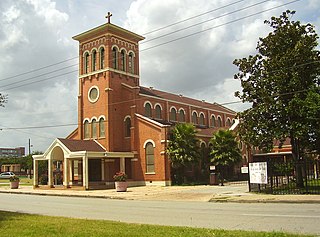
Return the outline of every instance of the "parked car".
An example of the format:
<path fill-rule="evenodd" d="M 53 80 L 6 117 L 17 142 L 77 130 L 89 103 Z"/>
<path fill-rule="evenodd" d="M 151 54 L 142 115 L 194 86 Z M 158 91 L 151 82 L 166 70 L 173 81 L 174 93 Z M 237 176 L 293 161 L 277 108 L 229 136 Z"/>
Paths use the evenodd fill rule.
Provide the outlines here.
<path fill-rule="evenodd" d="M 9 179 L 9 178 L 14 176 L 16 175 L 12 172 L 5 172 L 0 174 L 0 179 Z"/>

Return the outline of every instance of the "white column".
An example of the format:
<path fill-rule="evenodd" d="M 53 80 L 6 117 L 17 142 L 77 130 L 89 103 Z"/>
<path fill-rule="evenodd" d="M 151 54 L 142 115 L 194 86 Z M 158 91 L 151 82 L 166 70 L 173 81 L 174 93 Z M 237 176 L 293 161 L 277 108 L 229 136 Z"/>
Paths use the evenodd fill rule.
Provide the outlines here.
<path fill-rule="evenodd" d="M 53 163 L 51 158 L 49 158 L 48 163 L 48 185 L 49 187 L 53 187 L 53 168 L 52 170 Z"/>
<path fill-rule="evenodd" d="M 86 153 L 85 156 L 83 158 L 83 187 L 86 189 L 88 189 L 89 185 L 88 180 L 88 158 Z"/>
<path fill-rule="evenodd" d="M 33 186 L 36 187 L 37 187 L 39 183 L 38 182 L 38 162 L 37 160 L 33 160 L 33 171 L 34 169 L 33 176 Z"/>
<path fill-rule="evenodd" d="M 63 185 L 66 187 L 68 187 L 69 183 L 69 168 L 68 159 L 66 158 L 64 158 L 64 164 L 63 177 L 64 175 Z"/>
<path fill-rule="evenodd" d="M 72 182 L 73 178 L 73 169 L 74 165 L 73 164 L 73 160 L 69 159 L 69 165 L 70 163 L 69 167 L 69 171 L 67 172 L 69 172 L 68 179 L 68 185 L 73 184 Z"/>
<path fill-rule="evenodd" d="M 87 184 L 86 183 L 86 160 L 85 162 L 86 158 L 85 155 L 82 159 L 82 183 L 84 188 L 86 188 Z"/>
<path fill-rule="evenodd" d="M 125 159 L 126 158 L 122 157 L 120 159 L 120 170 L 121 172 L 125 172 Z"/>

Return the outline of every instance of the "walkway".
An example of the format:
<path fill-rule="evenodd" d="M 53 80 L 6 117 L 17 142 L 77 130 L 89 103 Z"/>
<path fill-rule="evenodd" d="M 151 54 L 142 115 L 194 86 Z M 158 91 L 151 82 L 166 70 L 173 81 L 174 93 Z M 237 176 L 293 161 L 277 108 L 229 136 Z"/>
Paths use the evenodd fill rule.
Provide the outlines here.
<path fill-rule="evenodd" d="M 39 195 L 62 196 L 92 197 L 99 198 L 115 199 L 136 200 L 155 200 L 178 201 L 189 201 L 212 202 L 248 202 L 253 203 L 262 202 L 260 203 L 269 202 L 300 203 L 320 203 L 320 195 L 274 195 L 250 193 L 249 194 L 247 185 L 243 185 L 235 184 L 237 185 L 214 186 L 205 185 L 193 186 L 170 186 L 164 187 L 154 186 L 130 187 L 127 192 L 116 192 L 115 189 L 103 190 L 95 190 L 85 191 L 81 190 L 51 189 L 48 190 L 44 189 L 34 189 L 30 186 L 20 186 L 19 189 L 10 189 L 9 184 L 6 186 L 0 186 L 0 193 L 9 193 Z"/>

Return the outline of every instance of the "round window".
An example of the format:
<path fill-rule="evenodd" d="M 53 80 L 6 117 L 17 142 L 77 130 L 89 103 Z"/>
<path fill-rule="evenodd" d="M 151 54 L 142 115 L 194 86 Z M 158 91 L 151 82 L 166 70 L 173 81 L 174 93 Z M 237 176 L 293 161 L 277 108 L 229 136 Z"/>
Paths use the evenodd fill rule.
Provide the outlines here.
<path fill-rule="evenodd" d="M 89 101 L 93 103 L 97 101 L 99 97 L 99 91 L 97 87 L 91 87 L 89 91 L 88 96 Z"/>

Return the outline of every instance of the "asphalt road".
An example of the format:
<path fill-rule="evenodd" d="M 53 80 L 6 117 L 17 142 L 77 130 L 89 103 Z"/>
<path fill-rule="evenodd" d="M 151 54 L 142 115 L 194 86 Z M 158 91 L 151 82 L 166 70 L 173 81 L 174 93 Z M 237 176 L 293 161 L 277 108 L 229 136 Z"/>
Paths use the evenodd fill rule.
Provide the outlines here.
<path fill-rule="evenodd" d="M 0 193 L 0 210 L 55 216 L 61 216 L 78 218 L 99 219 L 119 221 L 131 223 L 140 223 L 179 226 L 202 227 L 213 228 L 267 231 L 281 231 L 297 233 L 303 233 L 320 235 L 320 211 L 319 204 L 299 204 L 269 203 L 220 203 L 169 201 L 147 201 L 117 200 L 94 198 L 61 197 Z"/>

